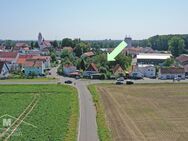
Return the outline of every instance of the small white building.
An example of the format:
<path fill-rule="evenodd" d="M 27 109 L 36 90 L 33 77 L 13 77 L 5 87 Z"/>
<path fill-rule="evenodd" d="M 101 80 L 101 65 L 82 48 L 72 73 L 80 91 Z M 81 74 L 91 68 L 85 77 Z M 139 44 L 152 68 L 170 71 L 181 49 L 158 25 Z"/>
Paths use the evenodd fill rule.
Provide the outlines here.
<path fill-rule="evenodd" d="M 136 65 L 133 71 L 135 73 L 141 73 L 142 75 L 142 76 L 150 78 L 152 78 L 156 77 L 156 69 L 154 65 L 150 64 L 139 64 L 137 65 Z"/>
<path fill-rule="evenodd" d="M 159 74 L 158 75 L 159 79 L 165 80 L 168 79 L 175 79 L 173 78 L 185 79 L 185 72 L 184 68 L 180 68 L 173 67 L 169 68 L 160 68 L 159 70 Z"/>

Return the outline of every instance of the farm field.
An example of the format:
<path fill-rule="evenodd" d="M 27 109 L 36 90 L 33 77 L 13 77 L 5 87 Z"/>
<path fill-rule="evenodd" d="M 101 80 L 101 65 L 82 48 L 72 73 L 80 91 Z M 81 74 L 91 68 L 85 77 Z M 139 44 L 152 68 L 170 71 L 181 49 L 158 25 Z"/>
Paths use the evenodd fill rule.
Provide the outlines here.
<path fill-rule="evenodd" d="M 102 103 L 104 110 L 107 127 L 109 126 L 110 131 L 112 140 L 117 141 L 188 141 L 188 84 L 140 84 L 129 86 L 120 86 L 109 84 L 101 84 L 99 85 L 91 85 L 89 90 L 95 89 L 100 98 L 100 103 Z M 104 129 L 99 127 L 99 132 Z M 98 118 L 102 115 L 100 114 L 97 113 Z"/>
<path fill-rule="evenodd" d="M 0 85 L 0 140 L 4 141 L 8 140 L 13 141 L 24 141 L 28 140 L 33 141 L 76 141 L 78 118 L 78 107 L 77 91 L 73 87 L 61 85 L 53 85 Z M 4 125 L 4 119 L 11 119 L 11 124 L 7 126 Z"/>

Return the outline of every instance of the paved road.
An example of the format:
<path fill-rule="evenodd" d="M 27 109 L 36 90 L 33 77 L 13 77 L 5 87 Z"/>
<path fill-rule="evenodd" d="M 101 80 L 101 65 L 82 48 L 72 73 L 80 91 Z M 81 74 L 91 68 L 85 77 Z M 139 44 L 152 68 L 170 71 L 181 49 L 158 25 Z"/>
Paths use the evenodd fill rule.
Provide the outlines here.
<path fill-rule="evenodd" d="M 99 141 L 98 135 L 97 132 L 96 116 L 96 112 L 95 107 L 92 100 L 92 97 L 88 89 L 87 88 L 88 81 L 74 80 L 76 79 L 66 77 L 58 76 L 60 82 L 63 83 L 64 83 L 65 80 L 72 80 L 73 82 L 73 86 L 77 88 L 79 97 L 80 110 L 80 114 L 78 134 L 78 141 Z M 52 69 L 51 72 L 53 77 L 57 77 L 56 70 L 57 69 Z"/>

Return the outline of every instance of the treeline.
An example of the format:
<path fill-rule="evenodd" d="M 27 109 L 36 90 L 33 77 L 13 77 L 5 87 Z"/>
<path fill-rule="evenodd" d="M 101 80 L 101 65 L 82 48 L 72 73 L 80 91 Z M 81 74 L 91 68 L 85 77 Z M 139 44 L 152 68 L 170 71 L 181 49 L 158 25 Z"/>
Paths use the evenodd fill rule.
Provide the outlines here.
<path fill-rule="evenodd" d="M 97 49 L 106 48 L 114 48 L 122 41 L 120 40 L 114 40 L 108 39 L 110 40 L 105 39 L 107 40 L 90 40 L 85 42 L 88 42 L 90 44 L 91 48 Z"/>
<path fill-rule="evenodd" d="M 151 37 L 147 39 L 141 40 L 134 40 L 132 44 L 135 47 L 139 46 L 142 47 L 150 47 L 155 50 L 164 51 L 170 50 L 169 49 L 169 44 L 170 40 L 174 37 L 177 37 L 184 40 L 185 47 L 183 48 L 188 49 L 188 34 L 181 35 L 177 34 L 175 35 L 158 35 Z"/>

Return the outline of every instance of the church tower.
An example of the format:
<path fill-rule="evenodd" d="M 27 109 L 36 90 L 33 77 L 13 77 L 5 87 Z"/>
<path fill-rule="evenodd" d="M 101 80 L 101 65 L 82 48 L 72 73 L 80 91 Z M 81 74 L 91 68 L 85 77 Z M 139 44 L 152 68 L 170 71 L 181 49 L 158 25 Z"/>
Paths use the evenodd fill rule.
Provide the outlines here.
<path fill-rule="evenodd" d="M 39 33 L 38 36 L 38 44 L 41 50 L 42 48 L 43 50 L 43 38 L 41 33 Z"/>

